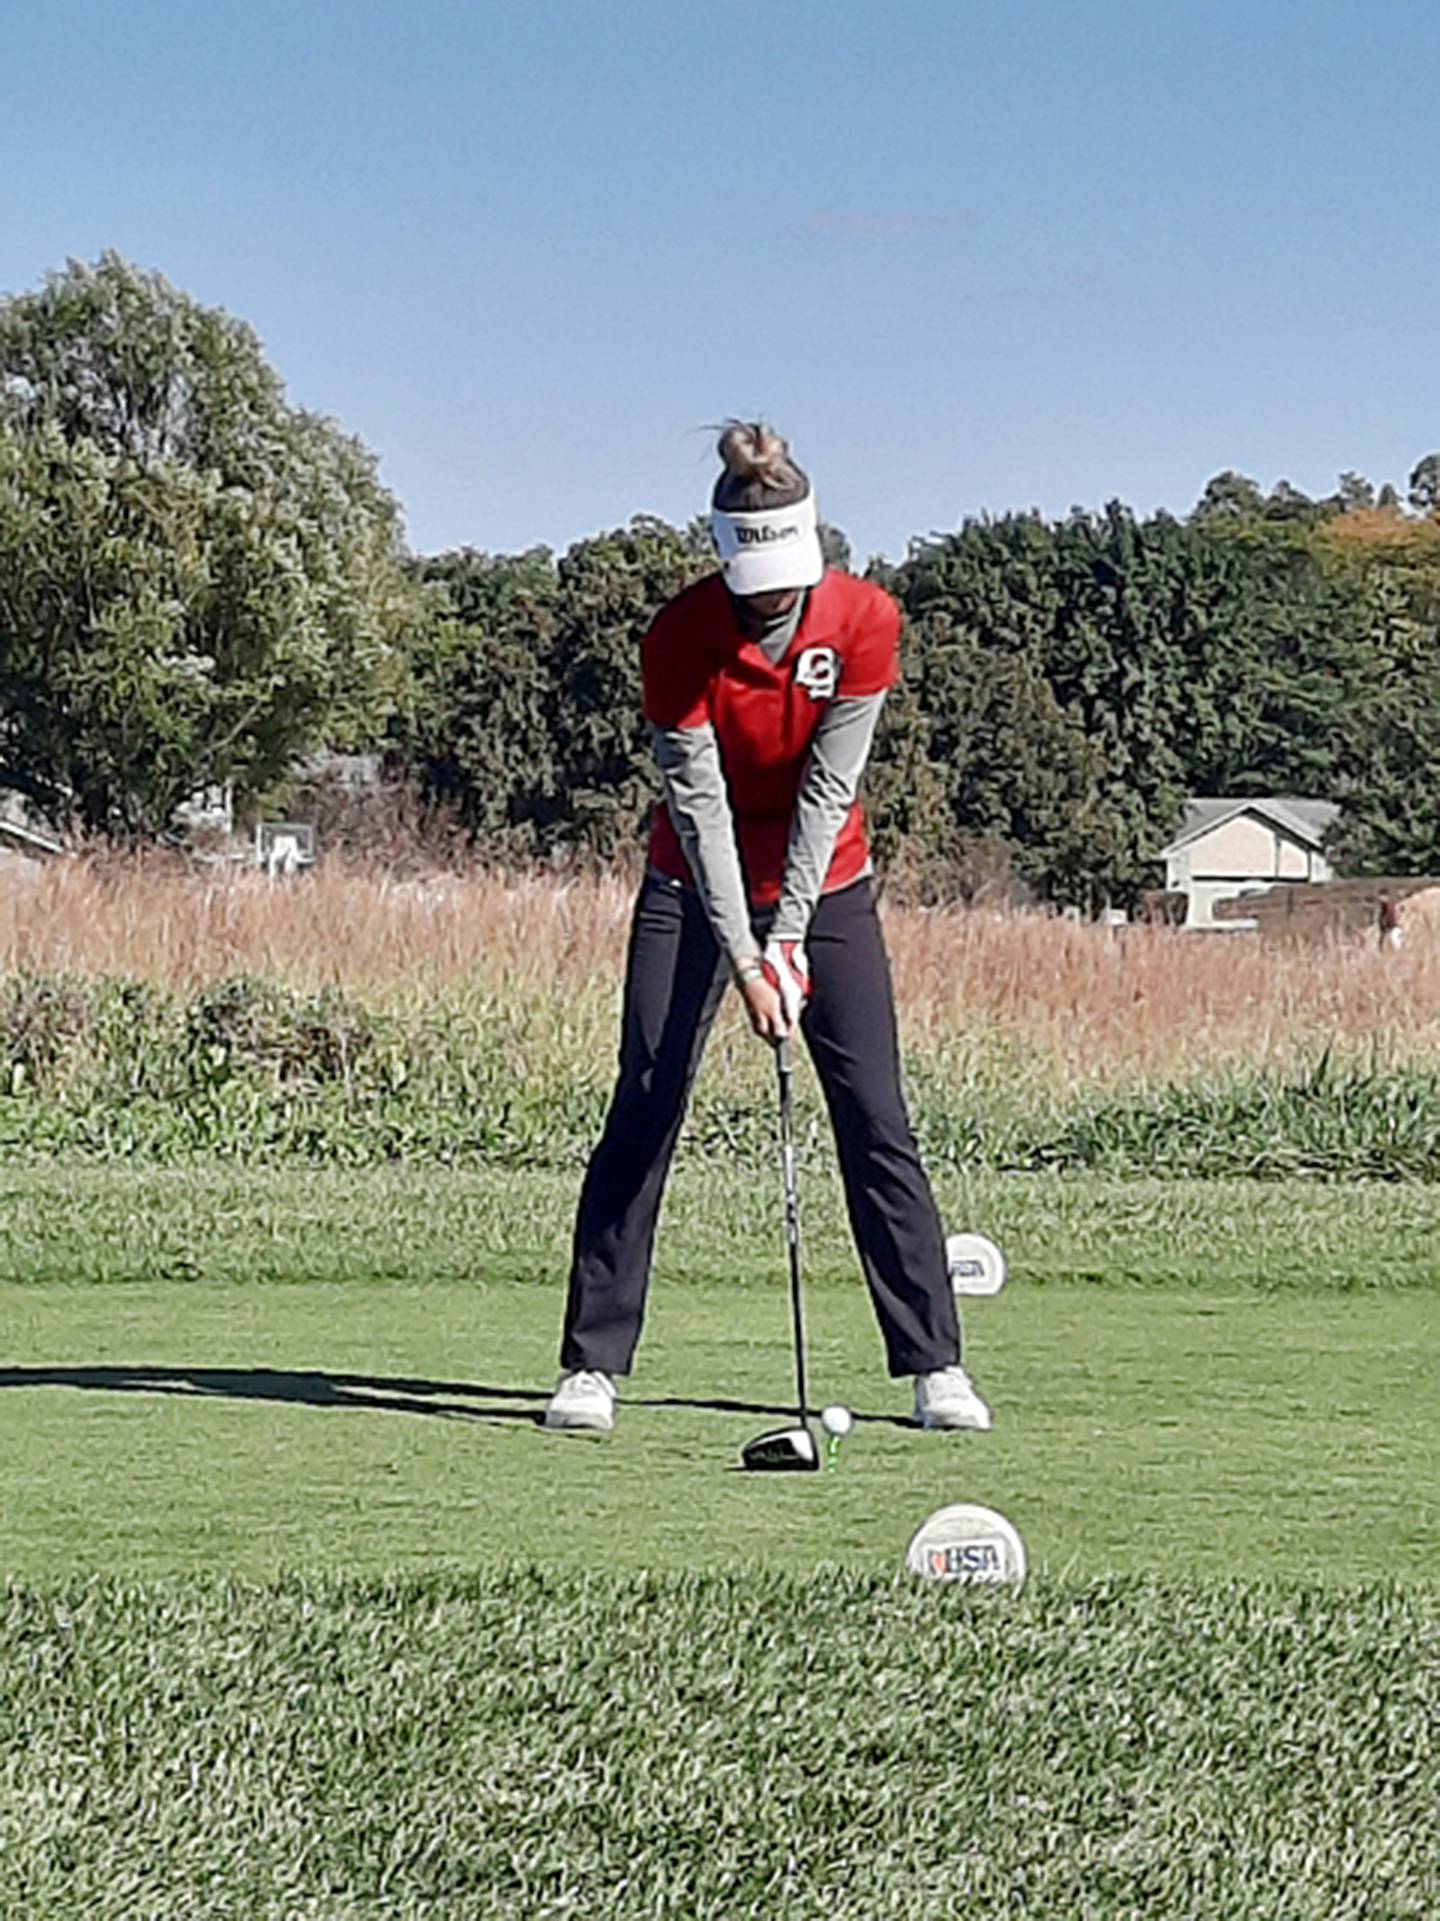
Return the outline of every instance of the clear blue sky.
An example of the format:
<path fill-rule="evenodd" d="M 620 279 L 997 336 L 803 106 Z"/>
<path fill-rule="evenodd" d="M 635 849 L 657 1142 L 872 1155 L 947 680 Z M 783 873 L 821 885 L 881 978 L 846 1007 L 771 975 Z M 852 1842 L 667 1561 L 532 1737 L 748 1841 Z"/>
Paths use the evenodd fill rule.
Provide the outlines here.
<path fill-rule="evenodd" d="M 1184 511 L 1222 466 L 1324 492 L 1346 466 L 1398 482 L 1440 441 L 1440 237 L 1434 168 L 1440 7 L 1326 0 L 989 0 L 769 5 L 540 0 L 508 5 L 358 0 L 7 2 L 0 10 L 0 291 L 34 288 L 47 270 L 110 247 L 252 323 L 296 402 L 330 413 L 379 452 L 417 548 L 557 546 L 646 510 L 680 523 L 705 506 L 712 466 L 704 422 L 762 409 L 784 429 L 862 559 L 979 511 L 1126 501 Z"/>

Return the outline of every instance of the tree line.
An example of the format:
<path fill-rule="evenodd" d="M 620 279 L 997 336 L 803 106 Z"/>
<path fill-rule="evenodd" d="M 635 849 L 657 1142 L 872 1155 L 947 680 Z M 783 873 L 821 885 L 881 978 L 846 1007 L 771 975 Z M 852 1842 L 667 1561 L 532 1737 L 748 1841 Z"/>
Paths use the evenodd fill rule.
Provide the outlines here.
<path fill-rule="evenodd" d="M 639 705 L 638 640 L 659 605 L 712 566 L 705 527 L 640 518 L 567 550 L 413 556 L 371 453 L 332 422 L 291 405 L 250 329 L 111 254 L 0 303 L 0 780 L 56 821 L 128 842 L 167 835 L 179 803 L 201 786 L 230 782 L 243 814 L 282 805 L 299 756 L 316 747 L 380 750 L 390 777 L 497 860 L 609 858 L 637 843 L 656 785 Z M 1348 472 L 1323 500 L 1226 472 L 1211 481 L 1190 514 L 1140 516 L 1119 502 L 1052 521 L 1030 512 L 973 518 L 869 569 L 906 611 L 903 683 L 889 701 L 866 786 L 880 856 L 916 889 L 944 897 L 998 885 L 1056 903 L 1129 904 L 1159 879 L 1155 858 L 1188 795 L 1299 793 L 1342 803 L 1338 858 L 1350 872 L 1425 872 L 1440 865 L 1440 454 L 1414 466 L 1404 495 Z M 831 563 L 850 564 L 842 534 L 829 529 Z"/>

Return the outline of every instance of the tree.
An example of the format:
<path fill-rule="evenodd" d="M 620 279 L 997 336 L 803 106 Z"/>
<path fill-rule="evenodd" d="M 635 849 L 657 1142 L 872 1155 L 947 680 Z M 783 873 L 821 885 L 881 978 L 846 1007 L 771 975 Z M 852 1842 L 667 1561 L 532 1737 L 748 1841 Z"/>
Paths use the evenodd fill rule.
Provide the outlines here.
<path fill-rule="evenodd" d="M 1105 890 L 1102 876 L 1114 855 L 1113 818 L 1106 811 L 1107 769 L 1103 747 L 1088 737 L 1081 716 L 1055 688 L 1053 673 L 1055 636 L 1065 621 L 1065 589 L 1055 532 L 1034 515 L 968 522 L 956 535 L 915 543 L 906 561 L 883 578 L 902 603 L 911 623 L 906 647 L 916 701 L 928 727 L 928 751 L 941 784 L 940 806 L 927 801 L 922 816 L 912 822 L 907 865 L 922 868 L 927 859 L 944 870 L 962 847 L 985 844 L 993 858 L 1007 855 L 1016 878 L 1040 894 L 1070 901 L 1095 899 Z M 930 848 L 914 845 L 913 827 L 941 836 Z M 895 800 L 881 788 L 888 810 Z"/>
<path fill-rule="evenodd" d="M 1327 570 L 1361 612 L 1336 739 L 1331 796 L 1344 806 L 1334 850 L 1342 871 L 1352 874 L 1433 873 L 1440 869 L 1440 587 L 1440 519 L 1377 515 L 1333 523 L 1318 549 Z"/>
<path fill-rule="evenodd" d="M 902 634 L 900 680 L 886 699 L 862 787 L 870 841 L 879 870 L 912 900 L 928 903 L 949 898 L 954 892 L 953 839 L 947 808 L 944 770 L 936 764 L 930 717 L 918 696 L 918 650 L 914 633 L 907 628 Z M 868 576 L 894 591 L 884 562 L 874 564 Z"/>
<path fill-rule="evenodd" d="M 1316 501 L 1283 477 L 1277 483 L 1266 500 L 1264 510 L 1266 518 L 1275 521 L 1289 521 L 1312 522 L 1324 518 L 1330 510 L 1326 503 Z"/>
<path fill-rule="evenodd" d="M 425 561 L 421 577 L 444 596 L 452 618 L 437 627 L 415 655 L 414 691 L 399 732 L 401 751 L 429 795 L 452 804 L 474 836 L 495 851 L 527 855 L 610 854 L 635 841 L 658 785 L 641 706 L 640 642 L 662 604 L 715 564 L 703 527 L 682 533 L 656 518 L 638 517 L 627 528 L 578 542 L 556 563 L 544 548 L 510 558 L 463 552 Z"/>
<path fill-rule="evenodd" d="M 1396 758 L 1382 748 L 1388 680 L 1408 677 L 1418 715 L 1440 708 L 1415 681 L 1416 656 L 1391 641 L 1368 568 L 1402 597 L 1410 621 L 1435 620 L 1440 584 L 1429 550 L 1440 543 L 1440 524 L 1387 517 L 1370 508 L 1338 515 L 1311 501 L 1299 515 L 1272 517 L 1256 491 L 1250 509 L 1139 520 L 1120 502 L 1049 525 L 1030 515 L 969 522 L 954 536 L 914 544 L 908 559 L 883 578 L 909 613 L 911 670 L 930 755 L 943 783 L 942 837 L 924 852 L 937 859 L 960 838 L 1008 855 L 1014 874 L 1043 897 L 1091 905 L 1129 903 L 1159 878 L 1155 860 L 1188 794 L 1297 793 L 1338 800 L 1359 793 L 1359 766 L 1384 767 Z M 1429 753 L 1428 721 L 1418 722 L 1424 735 L 1405 756 L 1412 779 Z M 1409 799 L 1409 845 L 1416 846 L 1429 803 Z M 1380 811 L 1399 822 L 1401 807 L 1388 798 Z M 1241 499 L 1248 482 L 1214 491 Z"/>
<path fill-rule="evenodd" d="M 853 572 L 853 554 L 849 540 L 843 530 L 820 518 L 817 529 L 823 557 L 827 566 L 838 571 Z"/>
<path fill-rule="evenodd" d="M 1340 474 L 1334 502 L 1337 512 L 1350 513 L 1374 508 L 1376 504 L 1376 490 L 1368 478 L 1353 470 L 1346 470 Z"/>
<path fill-rule="evenodd" d="M 714 570 L 713 553 L 694 550 L 677 530 L 655 517 L 638 516 L 622 529 L 576 543 L 558 563 L 558 625 L 553 652 L 548 724 L 556 752 L 557 792 L 546 820 L 551 844 L 591 850 L 605 857 L 636 841 L 659 788 L 648 732 L 643 718 L 640 663 L 642 638 L 661 606 L 691 582 Z"/>
<path fill-rule="evenodd" d="M 394 730 L 394 746 L 427 797 L 453 809 L 461 825 L 492 854 L 524 857 L 536 852 L 543 822 L 554 808 L 560 781 L 549 718 L 552 701 L 555 637 L 559 621 L 557 574 L 550 550 L 540 547 L 516 556 L 493 556 L 468 549 L 425 559 L 418 574 L 443 600 L 448 617 L 431 624 L 412 653 L 409 698 Z"/>
<path fill-rule="evenodd" d="M 1264 512 L 1265 498 L 1260 486 L 1251 478 L 1232 470 L 1224 470 L 1209 481 L 1193 512 L 1194 518 L 1258 516 Z"/>
<path fill-rule="evenodd" d="M 423 600 L 407 576 L 399 508 L 379 482 L 373 455 L 329 420 L 290 406 L 251 329 L 205 306 L 110 252 L 93 266 L 73 262 L 36 292 L 0 301 L 0 781 L 26 793 L 58 817 L 117 838 L 165 832 L 179 803 L 202 785 L 232 781 L 241 806 L 283 780 L 295 755 L 320 742 L 356 744 L 376 738 L 401 677 L 404 650 L 424 622 Z"/>
<path fill-rule="evenodd" d="M 1431 453 L 1419 461 L 1409 476 L 1409 502 L 1417 512 L 1434 513 L 1440 510 L 1440 453 Z"/>

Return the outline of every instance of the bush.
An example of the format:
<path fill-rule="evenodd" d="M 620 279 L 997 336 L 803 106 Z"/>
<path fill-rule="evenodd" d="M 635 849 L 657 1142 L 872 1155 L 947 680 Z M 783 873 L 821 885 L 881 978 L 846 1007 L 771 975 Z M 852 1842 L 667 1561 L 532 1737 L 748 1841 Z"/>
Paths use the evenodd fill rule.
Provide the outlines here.
<path fill-rule="evenodd" d="M 285 1155 L 348 1165 L 400 1160 L 483 1166 L 580 1167 L 601 1128 L 612 1081 L 613 1056 L 595 1042 L 614 1017 L 605 991 L 538 1002 L 512 992 L 462 991 L 380 1008 L 332 986 L 308 993 L 265 978 L 237 977 L 184 993 L 126 980 L 30 974 L 0 980 L 0 1148 L 170 1160 L 205 1154 L 245 1160 Z M 1062 1096 L 1022 1073 L 1003 1040 L 936 1039 L 905 1061 L 912 1117 L 925 1159 L 934 1166 L 1198 1177 L 1440 1180 L 1440 1071 L 1424 1066 L 1337 1066 L 1326 1052 L 1289 1070 L 1233 1071 L 1204 1080 Z M 773 1082 L 762 1050 L 722 1026 L 701 1079 L 679 1151 L 701 1158 L 721 1154 L 764 1168 L 774 1152 Z M 798 1095 L 801 1141 L 826 1142 L 829 1132 L 813 1076 L 803 1074 Z"/>

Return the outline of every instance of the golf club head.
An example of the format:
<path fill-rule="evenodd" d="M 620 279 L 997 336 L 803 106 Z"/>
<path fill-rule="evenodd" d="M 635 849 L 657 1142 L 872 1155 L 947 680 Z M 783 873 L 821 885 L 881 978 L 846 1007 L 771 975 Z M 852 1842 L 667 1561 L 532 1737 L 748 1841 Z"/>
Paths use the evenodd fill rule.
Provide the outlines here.
<path fill-rule="evenodd" d="M 742 1463 L 745 1469 L 753 1471 L 818 1471 L 820 1464 L 819 1452 L 808 1427 L 797 1425 L 765 1433 L 751 1440 L 742 1449 Z"/>

